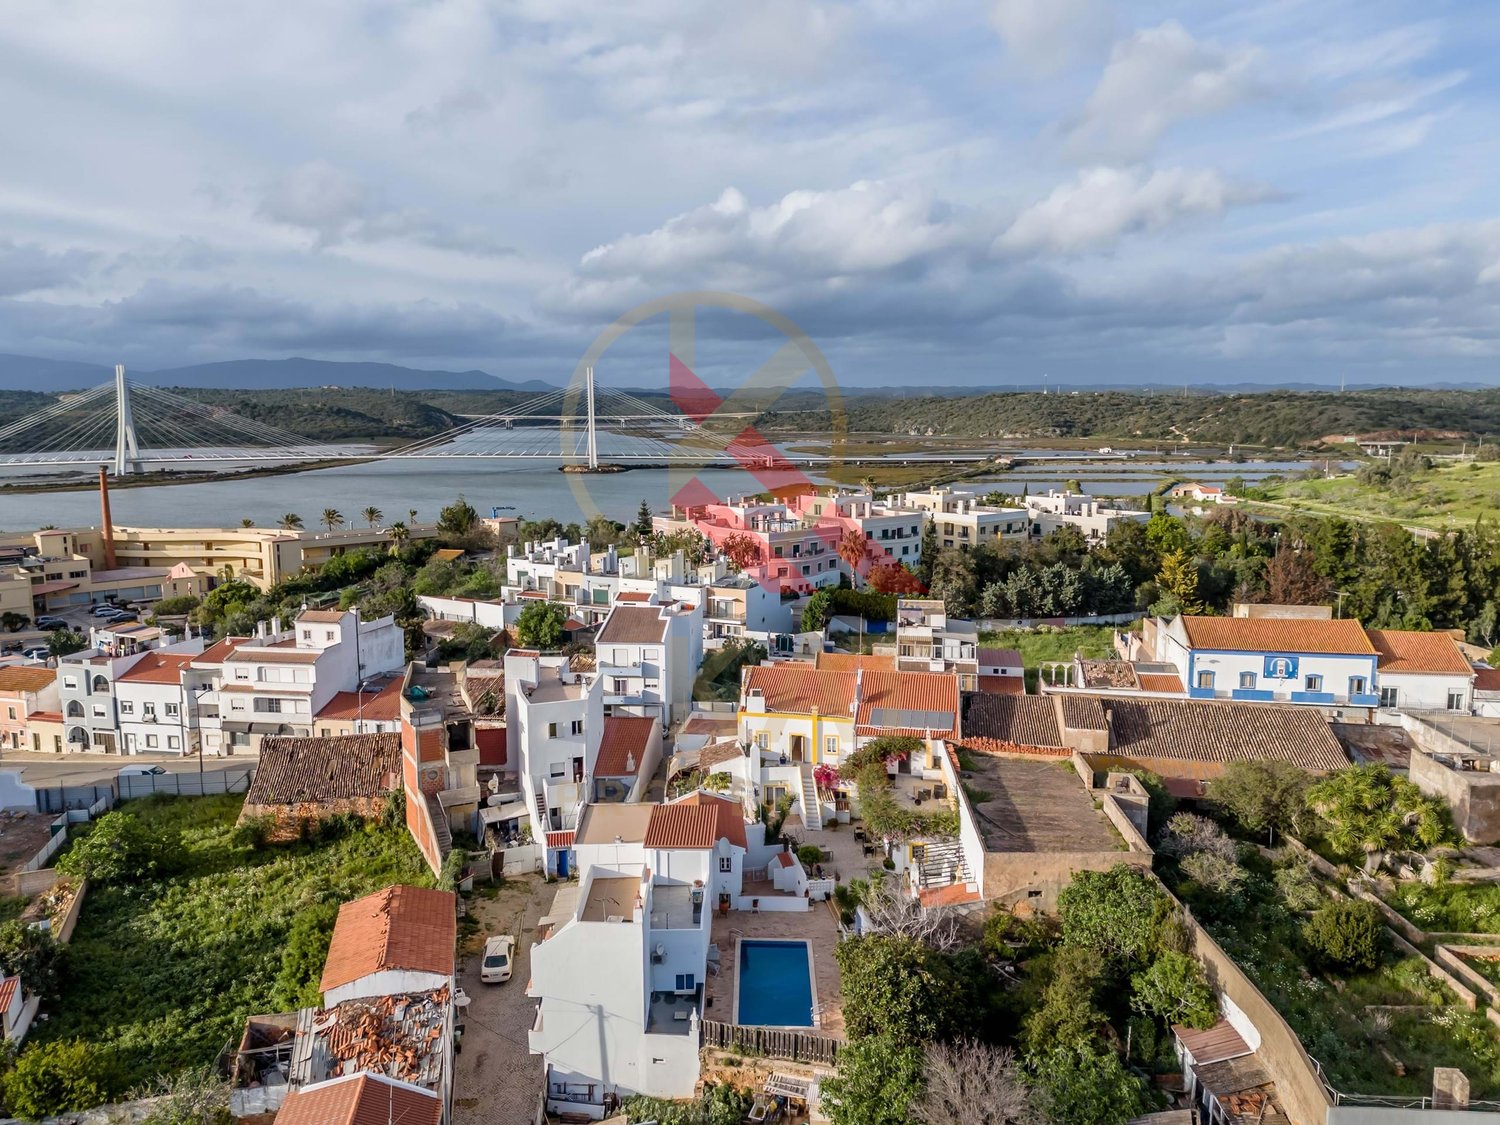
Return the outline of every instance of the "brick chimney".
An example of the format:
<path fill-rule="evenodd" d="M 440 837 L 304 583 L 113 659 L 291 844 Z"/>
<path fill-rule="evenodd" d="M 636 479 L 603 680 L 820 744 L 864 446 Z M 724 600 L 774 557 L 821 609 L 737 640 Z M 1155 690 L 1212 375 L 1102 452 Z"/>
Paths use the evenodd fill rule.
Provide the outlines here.
<path fill-rule="evenodd" d="M 107 468 L 102 464 L 99 469 L 99 482 L 104 570 L 116 570 L 116 557 L 107 480 Z"/>

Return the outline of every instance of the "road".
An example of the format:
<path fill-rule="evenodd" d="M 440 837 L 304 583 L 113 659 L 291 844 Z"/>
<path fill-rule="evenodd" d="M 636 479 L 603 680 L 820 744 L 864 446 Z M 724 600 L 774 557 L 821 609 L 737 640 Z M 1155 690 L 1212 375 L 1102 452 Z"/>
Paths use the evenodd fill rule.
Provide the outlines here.
<path fill-rule="evenodd" d="M 127 756 L 77 753 L 55 754 L 7 750 L 0 752 L 0 769 L 22 769 L 22 781 L 35 788 L 95 784 L 101 784 L 116 777 L 122 767 L 158 764 L 171 773 L 198 772 L 200 765 L 198 757 L 184 758 L 178 755 L 140 753 Z M 258 755 L 237 755 L 227 758 L 208 758 L 201 763 L 205 772 L 253 767 L 258 764 Z"/>

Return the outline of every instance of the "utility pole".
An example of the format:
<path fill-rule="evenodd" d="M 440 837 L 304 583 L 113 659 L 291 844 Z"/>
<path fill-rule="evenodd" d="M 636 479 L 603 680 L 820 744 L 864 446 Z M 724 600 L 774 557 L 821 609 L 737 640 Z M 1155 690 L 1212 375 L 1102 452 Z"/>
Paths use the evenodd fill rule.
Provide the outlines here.
<path fill-rule="evenodd" d="M 134 424 L 124 366 L 117 363 L 115 370 L 116 403 L 117 409 L 117 427 L 115 461 L 115 476 L 124 476 L 138 471 L 140 462 L 137 436 Z"/>
<path fill-rule="evenodd" d="M 597 436 L 595 407 L 595 383 L 593 366 L 588 366 L 586 370 L 587 404 L 587 463 L 590 470 L 598 470 Z"/>

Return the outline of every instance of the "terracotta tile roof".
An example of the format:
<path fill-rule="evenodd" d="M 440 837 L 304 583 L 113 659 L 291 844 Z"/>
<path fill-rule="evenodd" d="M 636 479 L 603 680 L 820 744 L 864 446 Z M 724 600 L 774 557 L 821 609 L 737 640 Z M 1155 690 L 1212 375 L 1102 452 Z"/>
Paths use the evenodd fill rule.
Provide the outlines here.
<path fill-rule="evenodd" d="M 783 851 L 776 853 L 776 861 L 778 865 L 784 868 L 791 868 L 796 862 L 795 858 L 787 851 Z"/>
<path fill-rule="evenodd" d="M 1476 677 L 1474 687 L 1476 691 L 1500 692 L 1500 668 L 1476 667 L 1475 672 Z"/>
<path fill-rule="evenodd" d="M 27 714 L 28 722 L 32 724 L 43 723 L 60 723 L 64 720 L 61 711 L 32 711 Z"/>
<path fill-rule="evenodd" d="M 596 776 L 610 778 L 634 776 L 638 774 L 657 720 L 650 717 L 628 716 L 611 716 L 605 719 L 594 772 Z"/>
<path fill-rule="evenodd" d="M 668 625 L 668 619 L 664 617 L 662 607 L 647 605 L 617 605 L 606 619 L 596 637 L 596 645 L 615 644 L 657 644 L 663 641 Z"/>
<path fill-rule="evenodd" d="M 977 679 L 977 690 L 981 692 L 1016 695 L 1025 694 L 1025 677 L 1008 675 L 979 675 Z"/>
<path fill-rule="evenodd" d="M 721 838 L 742 848 L 748 848 L 743 817 L 736 801 L 698 792 L 666 805 L 656 806 L 652 809 L 644 840 L 645 848 L 688 849 L 710 848 Z"/>
<path fill-rule="evenodd" d="M 34 692 L 44 689 L 56 679 L 56 670 L 48 667 L 17 665 L 0 667 L 0 691 Z"/>
<path fill-rule="evenodd" d="M 1290 762 L 1311 771 L 1332 771 L 1351 764 L 1326 720 L 1316 711 L 1296 705 L 1110 697 L 1101 702 L 1112 713 L 1110 755 L 1219 763 L 1243 760 L 1276 760 Z"/>
<path fill-rule="evenodd" d="M 856 734 L 897 734 L 921 737 L 956 737 L 960 724 L 960 699 L 957 674 L 951 673 L 881 672 L 865 672 L 862 677 L 860 702 L 856 725 Z M 921 712 L 932 717 L 932 723 L 919 726 L 893 725 L 902 713 L 909 718 Z M 945 715 L 948 726 L 941 725 Z"/>
<path fill-rule="evenodd" d="M 247 642 L 250 638 L 238 637 L 226 637 L 216 642 L 191 661 L 192 667 L 199 667 L 222 664 L 234 651 L 238 646 Z"/>
<path fill-rule="evenodd" d="M 116 678 L 116 683 L 137 683 L 176 684 L 181 682 L 182 669 L 194 659 L 190 655 L 162 653 L 158 651 L 152 651 L 147 653 L 126 671 Z"/>
<path fill-rule="evenodd" d="M 856 676 L 854 672 L 820 670 L 800 663 L 771 663 L 750 667 L 744 686 L 745 694 L 758 690 L 764 698 L 766 712 L 807 714 L 816 709 L 820 715 L 852 718 Z"/>
<path fill-rule="evenodd" d="M 977 661 L 982 666 L 1022 667 L 1024 662 L 1016 649 L 981 647 L 977 651 Z"/>
<path fill-rule="evenodd" d="M 1377 669 L 1383 673 L 1443 674 L 1472 675 L 1473 669 L 1452 637 L 1444 632 L 1432 632 L 1370 629 L 1367 634 L 1378 653 Z"/>
<path fill-rule="evenodd" d="M 1175 675 L 1158 673 L 1138 673 L 1139 687 L 1144 691 L 1162 693 L 1186 694 L 1183 684 L 1179 676 Z"/>
<path fill-rule="evenodd" d="M 618 592 L 615 597 L 616 603 L 639 604 L 645 604 L 649 602 L 652 595 L 646 592 Z"/>
<path fill-rule="evenodd" d="M 397 1084 L 364 1073 L 308 1086 L 288 1093 L 275 1119 L 281 1125 L 388 1125 L 393 1121 L 406 1125 L 439 1125 L 443 1105 L 437 1096 L 402 1083 Z"/>
<path fill-rule="evenodd" d="M 8 1010 L 21 986 L 21 981 L 19 975 L 10 975 L 0 980 L 0 1013 Z"/>
<path fill-rule="evenodd" d="M 575 840 L 575 830 L 566 830 L 564 831 L 550 831 L 545 834 L 546 847 L 550 849 L 561 849 L 573 847 Z"/>
<path fill-rule="evenodd" d="M 1063 746 L 1053 697 L 1013 696 L 979 693 L 967 697 L 963 721 L 964 736 L 960 744 L 988 748 L 985 741 L 1021 747 L 1038 747 L 1059 748 Z"/>
<path fill-rule="evenodd" d="M 347 611 L 331 610 L 304 610 L 296 616 L 296 621 L 301 622 L 335 624 L 341 621 Z"/>
<path fill-rule="evenodd" d="M 340 906 L 319 989 L 325 992 L 383 970 L 398 969 L 451 976 L 454 969 L 456 933 L 456 896 L 450 892 L 397 884 Z"/>
<path fill-rule="evenodd" d="M 1098 698 L 1073 695 L 1064 695 L 1060 697 L 1063 728 L 1074 730 L 1104 731 L 1110 729 L 1105 716 L 1105 709 Z"/>
<path fill-rule="evenodd" d="M 1298 653 L 1374 654 L 1375 650 L 1360 623 L 1352 619 L 1294 618 L 1239 618 L 1182 615 L 1181 619 L 1192 648 L 1223 651 Z"/>
<path fill-rule="evenodd" d="M 815 667 L 821 670 L 853 672 L 862 668 L 867 671 L 895 671 L 896 664 L 894 656 L 820 651 L 815 658 Z"/>
<path fill-rule="evenodd" d="M 336 693 L 316 716 L 318 720 L 354 722 L 361 718 L 367 721 L 394 721 L 400 718 L 401 681 L 400 677 L 393 677 L 378 690 L 361 692 L 347 691 Z"/>
<path fill-rule="evenodd" d="M 310 803 L 376 797 L 401 786 L 401 737 L 397 732 L 326 737 L 269 736 L 262 740 L 259 764 L 245 798 L 245 807 Z"/>
<path fill-rule="evenodd" d="M 706 744 L 699 753 L 699 768 L 705 771 L 711 771 L 714 766 L 741 758 L 744 754 L 737 740 L 732 738 L 719 740 Z"/>

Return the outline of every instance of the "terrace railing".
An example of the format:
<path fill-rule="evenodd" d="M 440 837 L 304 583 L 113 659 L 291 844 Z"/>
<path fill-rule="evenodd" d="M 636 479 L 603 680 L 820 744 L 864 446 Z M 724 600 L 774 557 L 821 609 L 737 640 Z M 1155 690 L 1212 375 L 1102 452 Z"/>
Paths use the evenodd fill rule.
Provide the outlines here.
<path fill-rule="evenodd" d="M 755 1053 L 795 1062 L 835 1064 L 842 1042 L 834 1038 L 791 1029 L 738 1025 L 708 1020 L 700 1020 L 700 1041 L 703 1046 L 719 1049 Z"/>

